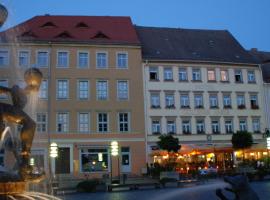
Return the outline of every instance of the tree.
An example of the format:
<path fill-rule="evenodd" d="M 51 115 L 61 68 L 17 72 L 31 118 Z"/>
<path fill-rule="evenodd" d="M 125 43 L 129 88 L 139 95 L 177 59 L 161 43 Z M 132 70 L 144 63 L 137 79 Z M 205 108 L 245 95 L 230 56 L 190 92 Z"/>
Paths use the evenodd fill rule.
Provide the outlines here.
<path fill-rule="evenodd" d="M 169 152 L 172 152 L 176 153 L 180 150 L 181 146 L 180 144 L 179 146 L 179 142 L 178 138 L 175 138 L 171 135 L 162 135 L 160 136 L 159 137 L 159 141 L 157 143 L 160 149 L 165 150 L 167 150 L 169 154 Z"/>
<path fill-rule="evenodd" d="M 164 159 L 163 167 L 164 166 L 166 171 L 171 171 L 175 169 L 177 156 L 176 156 L 175 152 L 176 153 L 180 150 L 181 146 L 180 144 L 179 146 L 179 142 L 178 138 L 175 138 L 171 135 L 161 135 L 160 137 L 159 135 L 159 140 L 157 143 L 160 149 L 165 150 L 168 152 L 168 157 L 165 161 Z"/>
<path fill-rule="evenodd" d="M 251 147 L 253 143 L 253 138 L 251 133 L 246 131 L 237 131 L 236 133 L 232 135 L 232 140 L 231 140 L 233 148 L 237 150 L 241 149 L 242 151 L 243 149 L 243 162 L 244 160 L 244 150 Z"/>

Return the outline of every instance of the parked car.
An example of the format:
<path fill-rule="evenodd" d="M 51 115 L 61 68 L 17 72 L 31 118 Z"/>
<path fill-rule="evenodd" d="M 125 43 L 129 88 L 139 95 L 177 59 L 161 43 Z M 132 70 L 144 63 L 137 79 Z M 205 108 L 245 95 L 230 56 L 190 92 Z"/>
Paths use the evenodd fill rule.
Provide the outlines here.
<path fill-rule="evenodd" d="M 218 172 L 217 168 L 211 167 L 206 169 L 204 168 L 205 169 L 200 169 L 199 172 L 200 175 L 217 174 L 217 170 Z"/>

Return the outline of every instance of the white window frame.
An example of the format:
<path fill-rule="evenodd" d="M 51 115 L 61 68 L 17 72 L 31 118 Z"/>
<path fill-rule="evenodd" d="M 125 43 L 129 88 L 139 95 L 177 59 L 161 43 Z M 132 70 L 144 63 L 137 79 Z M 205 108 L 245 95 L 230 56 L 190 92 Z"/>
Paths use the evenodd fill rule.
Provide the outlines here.
<path fill-rule="evenodd" d="M 225 129 L 225 133 L 230 134 L 228 133 L 233 133 L 234 131 L 233 120 L 231 119 L 225 119 L 224 122 Z M 230 132 L 228 127 L 231 127 L 231 132 Z M 226 123 L 229 122 L 231 123 Z"/>
<path fill-rule="evenodd" d="M 56 89 L 57 95 L 57 100 L 65 100 L 69 99 L 69 80 L 67 79 L 59 79 L 55 80 L 57 81 L 57 91 Z M 65 97 L 60 97 L 59 92 L 60 92 L 59 89 L 59 81 L 66 81 L 67 83 L 67 91 L 66 92 L 67 96 Z M 64 93 L 63 91 L 62 93 Z"/>
<path fill-rule="evenodd" d="M 36 51 L 36 66 L 39 68 L 48 68 L 49 66 L 49 62 L 50 58 L 49 51 L 48 50 L 44 50 L 40 49 Z M 39 58 L 38 54 L 39 56 L 39 53 L 46 53 L 47 55 L 46 60 L 46 64 L 45 64 L 41 63 L 43 64 L 38 63 Z"/>
<path fill-rule="evenodd" d="M 215 120 L 211 120 L 211 129 L 213 134 L 217 134 L 220 133 L 220 121 L 217 119 L 213 119 Z"/>
<path fill-rule="evenodd" d="M 190 103 L 189 94 L 187 93 L 182 93 L 184 94 L 180 94 L 180 107 L 183 108 L 189 108 L 190 107 Z M 184 98 L 182 97 L 188 97 L 186 98 L 182 99 Z"/>
<path fill-rule="evenodd" d="M 252 118 L 252 124 L 253 132 L 256 133 L 260 133 L 261 131 L 260 122 L 260 118 Z"/>
<path fill-rule="evenodd" d="M 77 117 L 78 117 L 77 120 L 78 118 L 77 129 L 78 133 L 90 133 L 90 113 L 88 112 L 78 112 Z M 80 117 L 82 116 L 80 115 L 87 115 L 87 122 L 82 121 L 84 122 L 82 122 Z M 85 126 L 86 124 L 87 126 L 87 130 L 81 130 L 81 125 Z"/>
<path fill-rule="evenodd" d="M 243 73 L 241 69 L 236 69 L 234 72 L 235 83 L 243 83 Z M 240 81 L 238 81 L 236 80 L 236 76 L 240 76 Z"/>
<path fill-rule="evenodd" d="M 164 81 L 174 81 L 173 72 L 173 68 L 171 67 L 164 67 L 163 72 L 163 77 Z"/>
<path fill-rule="evenodd" d="M 243 94 L 238 94 L 237 97 L 237 106 L 241 106 L 241 105 L 245 106 L 245 95 Z"/>
<path fill-rule="evenodd" d="M 152 119 L 151 122 L 151 133 L 153 134 L 157 133 L 161 133 L 161 123 L 160 119 Z M 156 123 L 157 122 L 159 123 Z"/>
<path fill-rule="evenodd" d="M 107 112 L 101 112 L 97 113 L 97 132 L 100 133 L 108 133 L 109 131 L 109 113 Z M 99 121 L 99 114 L 106 114 L 107 118 L 107 122 L 102 121 L 102 122 Z M 99 129 L 99 125 L 100 123 L 103 124 L 107 124 L 107 131 L 100 131 Z M 101 128 L 104 129 L 104 128 L 105 127 Z"/>
<path fill-rule="evenodd" d="M 39 96 L 38 94 L 39 98 L 40 99 L 44 99 L 42 100 L 48 99 L 48 80 L 47 79 L 43 79 L 41 83 L 39 91 Z M 45 89 L 43 88 L 45 81 L 46 83 L 46 88 Z M 45 94 L 45 97 L 42 95 Z"/>
<path fill-rule="evenodd" d="M 89 80 L 85 79 L 80 79 L 78 80 L 77 81 L 77 99 L 80 100 L 89 100 L 90 96 L 89 98 L 90 94 L 89 89 L 90 88 L 89 84 Z M 87 82 L 87 90 L 81 90 L 80 85 L 81 82 Z M 87 92 L 87 97 L 83 97 L 81 96 L 81 92 L 83 93 Z"/>
<path fill-rule="evenodd" d="M 117 80 L 117 100 L 120 101 L 125 101 L 129 100 L 129 81 L 127 80 Z M 123 92 L 121 91 L 119 85 L 121 82 L 125 82 L 126 84 L 126 88 L 127 90 Z M 126 96 L 123 98 L 121 94 L 125 94 Z"/>
<path fill-rule="evenodd" d="M 69 55 L 69 51 L 65 50 L 57 50 L 57 57 L 56 55 L 57 59 L 56 64 L 56 68 L 69 68 L 69 60 L 70 56 Z M 61 53 L 66 53 L 66 65 L 62 65 L 62 63 L 60 66 L 59 60 L 60 62 L 59 55 Z"/>
<path fill-rule="evenodd" d="M 101 80 L 97 80 L 96 83 L 96 100 L 102 100 L 100 101 L 108 100 L 109 98 L 109 92 L 108 88 L 109 90 L 109 85 L 108 80 L 104 80 L 100 79 Z M 99 90 L 99 86 L 98 83 L 101 82 L 105 82 L 106 84 L 106 91 L 104 90 L 103 92 Z M 102 95 L 101 96 L 99 92 L 101 92 L 105 94 L 104 92 L 106 92 L 106 97 Z"/>
<path fill-rule="evenodd" d="M 118 112 L 117 117 L 118 115 L 118 131 L 121 133 L 125 133 L 130 132 L 130 113 L 128 112 Z M 122 114 L 126 114 L 128 119 L 127 121 L 121 122 L 120 120 L 120 115 Z M 127 124 L 128 128 L 128 130 L 122 130 L 121 132 L 121 125 L 119 124 L 123 123 L 121 124 Z"/>
<path fill-rule="evenodd" d="M 165 107 L 168 108 L 175 108 L 175 100 L 174 93 L 172 93 L 168 92 L 170 93 L 165 93 Z"/>
<path fill-rule="evenodd" d="M 36 115 L 36 131 L 39 133 L 46 133 L 48 130 L 48 114 L 45 112 L 37 112 Z M 45 117 L 45 122 L 41 121 L 38 121 L 38 115 L 44 115 Z M 41 132 L 38 128 L 39 125 L 43 126 L 45 123 L 45 131 L 41 130 Z"/>
<path fill-rule="evenodd" d="M 218 106 L 218 94 L 209 94 L 209 104 L 210 108 L 218 108 L 219 104 Z"/>
<path fill-rule="evenodd" d="M 151 92 L 150 95 L 150 102 L 151 108 L 160 108 L 160 93 L 158 92 Z"/>
<path fill-rule="evenodd" d="M 223 94 L 223 106 L 226 107 L 231 107 L 232 104 L 231 99 L 231 95 L 229 94 Z"/>
<path fill-rule="evenodd" d="M 90 66 L 90 53 L 87 51 L 77 51 L 77 68 L 80 69 L 88 69 Z M 82 67 L 81 65 L 80 67 L 80 55 L 81 53 L 86 54 L 87 54 L 87 65 Z"/>
<path fill-rule="evenodd" d="M 215 82 L 216 80 L 216 70 L 214 69 L 208 69 L 207 72 L 207 80 L 210 82 Z M 213 75 L 214 76 L 213 79 L 209 79 L 212 78 L 209 76 Z M 211 72 L 213 72 L 213 74 L 208 74 Z"/>
<path fill-rule="evenodd" d="M 129 68 L 129 64 L 128 63 L 129 61 L 128 57 L 128 53 L 126 52 L 116 52 L 116 68 L 119 69 L 128 69 Z M 123 56 L 123 54 L 126 55 L 125 61 L 126 59 L 126 65 L 124 66 L 120 66 L 119 59 L 119 57 L 118 56 L 122 54 Z"/>
<path fill-rule="evenodd" d="M 229 71 L 227 70 L 220 70 L 220 81 L 223 82 L 229 82 Z M 223 79 L 225 76 L 226 79 L 225 80 Z M 224 75 L 223 73 L 224 71 Z"/>
<path fill-rule="evenodd" d="M 186 68 L 179 67 L 178 70 L 178 77 L 179 81 L 188 81 L 188 73 Z M 183 78 L 185 79 L 182 79 Z"/>
<path fill-rule="evenodd" d="M 159 68 L 157 67 L 151 66 L 153 67 L 149 67 L 149 81 L 159 81 Z M 152 73 L 156 73 L 156 75 L 155 79 L 151 79 L 151 75 L 150 74 Z"/>
<path fill-rule="evenodd" d="M 248 127 L 247 120 L 245 119 L 239 119 L 239 131 L 248 131 Z M 242 123 L 243 122 L 245 123 Z"/>
<path fill-rule="evenodd" d="M 194 94 L 194 104 L 195 108 L 203 108 L 204 107 L 203 94 Z M 199 105 L 198 102 L 201 102 Z"/>
<path fill-rule="evenodd" d="M 62 112 L 57 112 L 56 115 L 56 132 L 59 133 L 68 133 L 69 131 L 69 112 L 64 112 L 64 111 Z M 62 123 L 60 120 L 60 115 L 66 115 L 66 123 L 64 118 Z M 62 127 L 63 130 L 61 131 L 58 130 L 58 124 L 60 124 L 61 123 L 62 125 L 66 125 L 64 126 L 65 128 Z"/>
<path fill-rule="evenodd" d="M 196 69 L 192 69 L 192 81 L 202 81 L 201 70 L 202 69 L 194 68 Z"/>
<path fill-rule="evenodd" d="M 256 83 L 256 74 L 254 70 L 249 70 L 248 69 L 247 74 L 248 83 Z"/>
<path fill-rule="evenodd" d="M 192 133 L 191 120 L 189 119 L 182 119 L 182 133 L 185 134 L 191 134 Z M 187 126 L 188 128 L 189 126 L 189 131 L 185 131 L 188 129 Z M 186 123 L 187 122 L 189 123 Z"/>
<path fill-rule="evenodd" d="M 20 68 L 28 68 L 30 66 L 31 54 L 30 50 L 28 50 L 20 49 L 19 51 L 18 49 L 17 60 L 17 66 Z M 26 52 L 28 54 L 27 58 L 27 62 L 26 65 L 20 65 L 20 57 L 21 59 L 20 55 L 22 52 Z"/>
<path fill-rule="evenodd" d="M 3 49 L 0 49 L 0 52 L 6 52 L 7 54 L 6 58 L 6 62 L 3 63 L 3 65 L 0 65 L 0 68 L 5 68 L 9 66 L 10 64 L 10 50 L 5 48 L 1 48 Z"/>
<path fill-rule="evenodd" d="M 108 64 L 109 66 L 108 61 L 109 61 L 108 56 L 108 52 L 104 51 L 97 51 L 96 54 L 96 69 L 108 69 Z M 105 54 L 105 66 L 99 66 L 98 63 L 98 54 Z"/>
<path fill-rule="evenodd" d="M 196 122 L 196 130 L 197 134 L 201 134 L 205 133 L 205 120 L 203 119 L 197 119 Z"/>
<path fill-rule="evenodd" d="M 175 120 L 168 119 L 166 122 L 167 127 L 166 125 L 167 129 L 167 134 L 174 133 L 172 134 L 176 134 L 176 124 Z"/>

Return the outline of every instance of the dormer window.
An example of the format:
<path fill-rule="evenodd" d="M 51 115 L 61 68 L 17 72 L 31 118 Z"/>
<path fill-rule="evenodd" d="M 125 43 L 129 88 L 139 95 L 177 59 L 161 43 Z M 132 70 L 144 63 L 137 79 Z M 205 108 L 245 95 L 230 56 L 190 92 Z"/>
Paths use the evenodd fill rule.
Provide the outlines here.
<path fill-rule="evenodd" d="M 50 21 L 45 23 L 40 27 L 56 27 L 56 25 L 52 22 L 51 23 Z"/>
<path fill-rule="evenodd" d="M 76 28 L 89 28 L 89 26 L 83 22 L 79 22 L 76 26 Z"/>
<path fill-rule="evenodd" d="M 68 33 L 70 32 L 65 31 L 61 33 L 56 36 L 55 38 L 72 38 L 72 36 Z"/>
<path fill-rule="evenodd" d="M 95 36 L 91 38 L 93 39 L 109 39 L 109 37 L 107 35 L 100 31 L 98 31 L 95 35 Z"/>

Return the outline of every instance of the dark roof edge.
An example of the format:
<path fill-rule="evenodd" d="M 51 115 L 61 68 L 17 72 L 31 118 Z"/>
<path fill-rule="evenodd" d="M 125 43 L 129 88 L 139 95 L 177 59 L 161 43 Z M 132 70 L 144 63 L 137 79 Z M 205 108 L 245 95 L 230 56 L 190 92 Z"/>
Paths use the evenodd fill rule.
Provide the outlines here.
<path fill-rule="evenodd" d="M 134 27 L 137 28 L 144 28 L 159 29 L 172 29 L 176 30 L 174 29 L 181 30 L 186 30 L 201 31 L 212 31 L 221 32 L 225 32 L 223 31 L 230 32 L 226 29 L 199 29 L 185 28 L 177 27 L 179 28 L 175 27 L 164 27 L 148 26 L 142 26 L 134 24 Z"/>
<path fill-rule="evenodd" d="M 150 59 L 144 58 L 141 60 L 149 62 L 153 62 L 170 63 L 180 62 L 193 63 L 201 63 L 208 64 L 206 63 L 217 64 L 225 64 L 242 65 L 258 66 L 261 64 L 257 63 L 241 63 L 229 62 L 215 61 L 211 61 L 195 60 L 173 60 L 167 59 L 169 60 L 161 59 Z"/>

